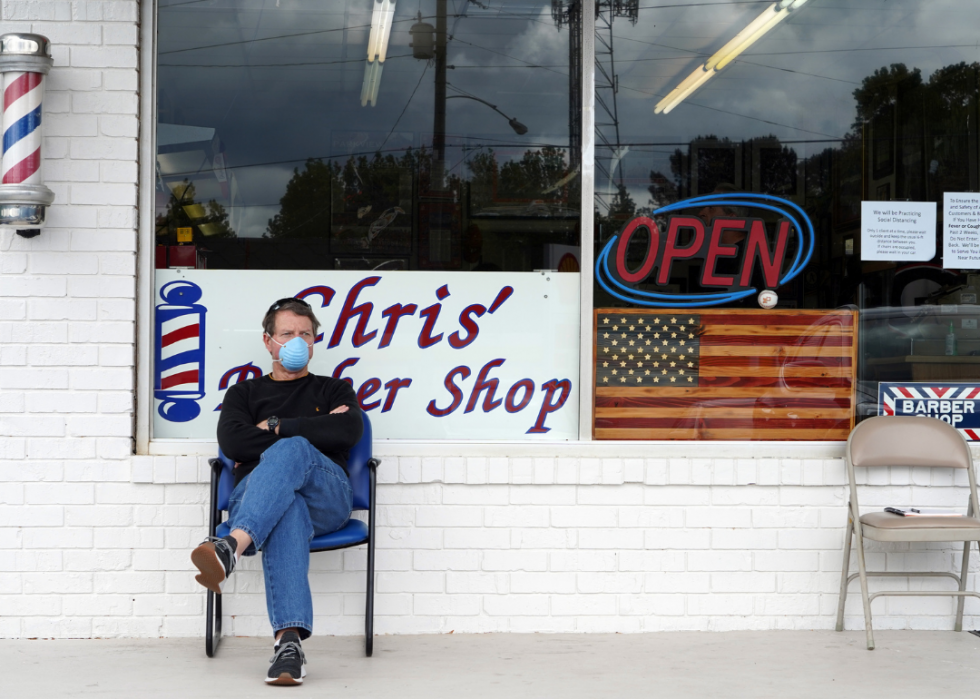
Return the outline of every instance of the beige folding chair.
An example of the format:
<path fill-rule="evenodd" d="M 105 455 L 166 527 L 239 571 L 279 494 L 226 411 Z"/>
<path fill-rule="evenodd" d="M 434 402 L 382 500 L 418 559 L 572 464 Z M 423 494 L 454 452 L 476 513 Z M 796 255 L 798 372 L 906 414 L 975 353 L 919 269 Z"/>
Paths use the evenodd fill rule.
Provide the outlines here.
<path fill-rule="evenodd" d="M 870 602 L 879 596 L 958 596 L 955 630 L 961 632 L 965 596 L 980 597 L 980 593 L 965 590 L 971 542 L 980 540 L 980 521 L 974 513 L 980 513 L 975 472 L 970 451 L 962 435 L 948 424 L 938 419 L 923 417 L 881 417 L 868 418 L 853 429 L 847 442 L 846 461 L 850 489 L 849 518 L 846 530 L 836 630 L 841 632 L 848 584 L 856 577 L 860 577 L 868 650 L 874 650 L 874 643 Z M 970 491 L 967 517 L 920 516 L 908 517 L 881 511 L 860 515 L 854 469 L 884 466 L 967 469 Z M 960 575 L 949 572 L 868 572 L 865 567 L 864 538 L 887 542 L 964 542 Z M 914 577 L 937 576 L 951 577 L 958 582 L 958 591 L 881 591 L 869 595 L 867 579 L 868 575 Z M 858 573 L 848 575 L 852 537 L 856 537 Z"/>

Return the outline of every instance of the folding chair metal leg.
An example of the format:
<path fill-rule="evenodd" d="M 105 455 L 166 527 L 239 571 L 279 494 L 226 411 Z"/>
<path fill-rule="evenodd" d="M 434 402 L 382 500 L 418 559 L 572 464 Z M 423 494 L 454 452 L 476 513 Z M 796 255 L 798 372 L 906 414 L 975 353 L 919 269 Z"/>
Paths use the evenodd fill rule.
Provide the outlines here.
<path fill-rule="evenodd" d="M 848 584 L 849 564 L 853 534 L 853 521 L 849 516 L 845 540 L 843 558 L 838 610 L 836 624 L 836 631 L 843 631 L 844 627 L 844 615 Z M 848 509 L 850 511 L 850 505 Z"/>
<path fill-rule="evenodd" d="M 373 653 L 373 630 L 374 598 L 375 570 L 375 534 L 376 470 L 372 467 L 370 471 L 370 497 L 368 530 L 369 528 L 368 551 L 365 620 L 365 652 L 367 657 L 371 657 Z"/>
<path fill-rule="evenodd" d="M 959 581 L 959 591 L 963 593 L 966 589 L 966 585 L 969 562 L 971 542 L 965 540 L 964 546 L 961 571 Z M 954 630 L 958 632 L 962 631 L 962 622 L 964 609 L 965 597 L 962 595 L 958 597 L 957 606 L 957 611 Z"/>
<path fill-rule="evenodd" d="M 863 539 L 859 529 L 859 522 L 855 520 L 853 525 L 856 541 L 857 562 L 858 562 L 866 629 L 867 650 L 873 650 L 875 647 L 873 636 L 872 621 L 867 578 L 867 574 L 865 560 Z"/>

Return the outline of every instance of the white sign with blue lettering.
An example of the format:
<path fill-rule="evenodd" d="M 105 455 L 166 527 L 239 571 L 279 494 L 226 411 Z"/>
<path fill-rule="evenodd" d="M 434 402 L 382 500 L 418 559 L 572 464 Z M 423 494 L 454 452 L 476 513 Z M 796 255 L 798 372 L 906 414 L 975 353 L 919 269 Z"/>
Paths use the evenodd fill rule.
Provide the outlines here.
<path fill-rule="evenodd" d="M 878 405 L 879 415 L 890 416 L 894 415 L 930 417 L 942 420 L 957 428 L 968 441 L 980 441 L 980 384 L 972 383 L 956 383 L 940 384 L 925 382 L 880 382 L 879 386 Z"/>

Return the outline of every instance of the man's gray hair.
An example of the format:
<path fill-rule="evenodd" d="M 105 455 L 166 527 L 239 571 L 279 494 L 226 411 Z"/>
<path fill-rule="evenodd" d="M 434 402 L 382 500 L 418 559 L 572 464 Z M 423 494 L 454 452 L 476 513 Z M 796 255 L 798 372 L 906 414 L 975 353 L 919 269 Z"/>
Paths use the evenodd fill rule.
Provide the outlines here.
<path fill-rule="evenodd" d="M 266 313 L 263 319 L 262 324 L 264 332 L 273 338 L 275 331 L 275 322 L 277 314 L 282 311 L 290 311 L 298 315 L 310 318 L 312 322 L 314 335 L 317 335 L 320 324 L 311 307 L 307 302 L 297 298 L 286 298 L 278 301 L 272 305 Z"/>

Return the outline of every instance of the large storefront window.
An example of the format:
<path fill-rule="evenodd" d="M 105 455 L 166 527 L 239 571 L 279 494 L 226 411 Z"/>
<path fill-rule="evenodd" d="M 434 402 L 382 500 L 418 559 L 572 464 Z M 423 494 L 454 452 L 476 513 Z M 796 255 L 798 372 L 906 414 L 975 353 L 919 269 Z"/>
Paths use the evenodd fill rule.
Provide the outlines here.
<path fill-rule="evenodd" d="M 322 324 L 310 370 L 350 381 L 379 438 L 570 440 L 578 437 L 581 172 L 581 27 L 546 0 L 501 3 L 385 0 L 211 0 L 207 2 L 161 1 L 158 14 L 155 221 L 154 439 L 213 439 L 223 393 L 233 383 L 266 375 L 272 363 L 261 342 L 260 318 L 275 299 L 294 295 L 311 303 Z"/>
<path fill-rule="evenodd" d="M 947 419 L 975 440 L 971 381 L 980 385 L 980 275 L 978 136 L 980 60 L 975 37 L 980 5 L 970 0 L 926 4 L 917 0 L 866 0 L 850 3 L 782 0 L 771 3 L 682 4 L 600 3 L 596 26 L 596 199 L 597 313 L 595 433 L 598 438 L 739 439 L 844 439 L 854 421 L 875 413 L 909 412 Z M 767 288 L 779 296 L 774 310 L 762 309 L 757 294 Z"/>

